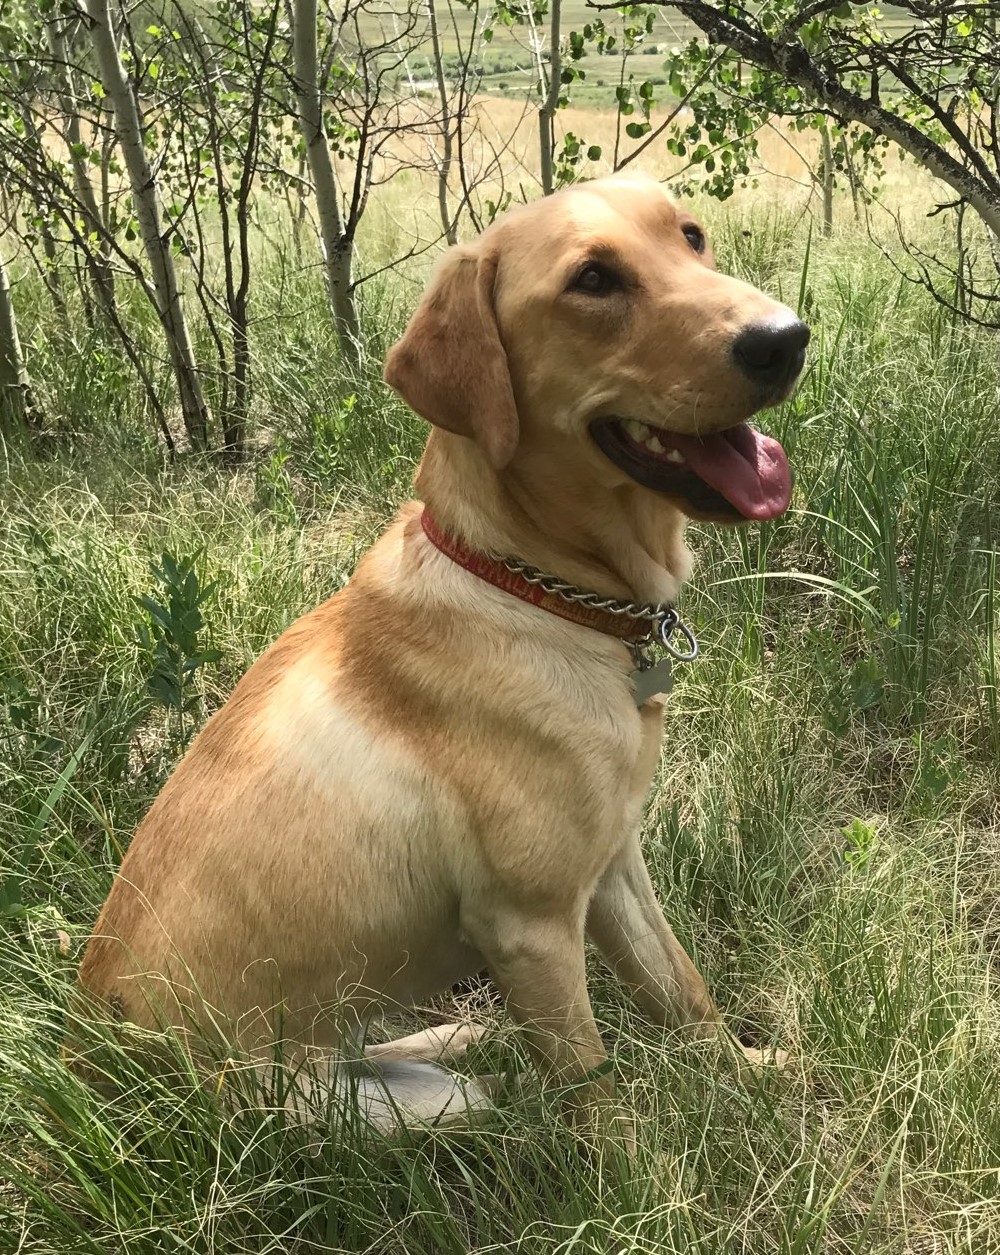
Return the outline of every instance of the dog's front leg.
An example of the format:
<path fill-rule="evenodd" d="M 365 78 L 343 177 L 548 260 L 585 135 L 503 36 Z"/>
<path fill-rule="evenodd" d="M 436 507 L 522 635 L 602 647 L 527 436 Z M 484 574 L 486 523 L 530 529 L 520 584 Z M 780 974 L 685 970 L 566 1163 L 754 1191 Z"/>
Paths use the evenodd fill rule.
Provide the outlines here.
<path fill-rule="evenodd" d="M 686 1029 L 702 1039 L 717 1038 L 733 1047 L 739 1060 L 756 1067 L 765 1064 L 783 1066 L 787 1060 L 786 1052 L 773 1049 L 763 1050 L 740 1043 L 726 1029 L 721 1015 L 694 964 L 682 948 L 665 919 L 658 902 L 640 848 L 638 837 L 634 837 L 605 872 L 590 904 L 586 928 L 609 965 L 657 1025 Z"/>
<path fill-rule="evenodd" d="M 608 1058 L 594 1019 L 586 983 L 583 912 L 567 916 L 556 913 L 538 913 L 492 903 L 463 909 L 463 927 L 486 960 L 491 976 L 503 993 L 511 1015 L 524 1027 L 530 1051 L 548 1081 L 567 1088 L 565 1110 L 572 1124 L 586 1134 L 612 1133 L 631 1143 L 632 1133 L 626 1121 L 616 1119 L 613 1109 L 614 1084 L 608 1068 Z"/>
<path fill-rule="evenodd" d="M 705 1038 L 718 1035 L 723 1020 L 701 977 L 664 918 L 641 853 L 638 837 L 632 838 L 603 875 L 588 909 L 587 930 L 614 972 L 653 1020 L 664 1027 L 688 1029 Z"/>

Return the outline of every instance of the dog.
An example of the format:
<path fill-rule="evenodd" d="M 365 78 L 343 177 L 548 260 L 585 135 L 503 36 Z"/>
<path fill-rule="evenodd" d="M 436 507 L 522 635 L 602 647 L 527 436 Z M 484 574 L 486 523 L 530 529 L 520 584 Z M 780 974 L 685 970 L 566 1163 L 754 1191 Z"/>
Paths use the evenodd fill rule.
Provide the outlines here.
<path fill-rule="evenodd" d="M 82 959 L 78 984 L 88 1003 L 147 1028 L 219 1026 L 247 1051 L 330 1052 L 374 1016 L 416 1004 L 487 968 L 546 1079 L 564 1088 L 570 1121 L 592 1130 L 613 1107 L 613 1082 L 588 995 L 584 958 L 587 936 L 656 1024 L 727 1039 L 719 1009 L 662 914 L 639 845 L 643 807 L 659 756 L 667 679 L 660 655 L 693 653 L 673 606 L 692 565 L 683 537 L 688 518 L 732 525 L 779 516 L 790 504 L 790 468 L 781 446 L 745 421 L 788 396 L 803 366 L 809 332 L 792 311 L 742 281 L 717 272 L 703 227 L 653 180 L 627 174 L 576 185 L 507 213 L 474 241 L 448 249 L 385 367 L 385 380 L 431 428 L 410 501 L 336 596 L 295 622 L 254 664 L 198 735 L 135 834 Z M 368 1053 L 376 1064 L 435 1058 L 475 1037 L 469 1029 L 430 1032 Z M 447 1085 L 427 1108 L 442 1111 L 454 1095 Z"/>

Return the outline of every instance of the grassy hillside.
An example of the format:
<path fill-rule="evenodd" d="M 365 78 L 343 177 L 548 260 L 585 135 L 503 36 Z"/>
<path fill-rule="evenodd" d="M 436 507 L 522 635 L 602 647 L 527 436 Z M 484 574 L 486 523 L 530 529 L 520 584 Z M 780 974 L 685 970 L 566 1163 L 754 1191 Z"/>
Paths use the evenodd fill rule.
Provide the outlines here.
<path fill-rule="evenodd" d="M 481 6 L 478 14 L 456 4 L 453 14 L 439 17 L 441 45 L 445 56 L 477 45 L 485 72 L 484 90 L 512 94 L 536 91 L 538 79 L 536 40 L 546 49 L 549 36 L 546 20 L 534 29 L 528 25 L 506 25 L 491 19 L 489 6 Z M 628 70 L 639 81 L 662 74 L 665 51 L 702 35 L 698 28 L 680 13 L 667 7 L 655 10 L 654 30 L 636 52 L 628 58 Z M 622 63 L 617 55 L 600 56 L 593 52 L 578 63 L 587 80 L 575 84 L 571 92 L 577 103 L 597 105 L 613 103 L 613 89 L 619 78 Z M 616 13 L 595 9 L 584 0 L 565 0 L 560 9 L 563 38 L 601 16 L 611 30 L 621 27 L 622 20 Z M 891 33 L 907 26 L 909 20 L 891 5 L 882 6 L 883 24 Z M 419 53 L 412 59 L 411 70 L 417 77 L 430 80 L 433 76 L 429 42 L 423 60 Z M 488 43 L 476 42 L 486 24 L 493 33 Z"/>

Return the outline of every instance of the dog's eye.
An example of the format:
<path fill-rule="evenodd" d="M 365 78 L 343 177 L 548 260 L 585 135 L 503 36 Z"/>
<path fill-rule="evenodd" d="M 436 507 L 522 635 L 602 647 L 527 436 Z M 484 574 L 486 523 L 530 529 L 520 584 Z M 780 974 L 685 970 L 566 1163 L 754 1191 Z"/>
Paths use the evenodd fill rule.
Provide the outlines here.
<path fill-rule="evenodd" d="M 704 233 L 701 228 L 693 224 L 690 224 L 682 228 L 685 238 L 696 253 L 700 254 L 704 252 L 706 241 Z"/>
<path fill-rule="evenodd" d="M 595 263 L 588 263 L 578 273 L 571 286 L 572 290 L 594 296 L 604 296 L 622 287 L 620 277 L 605 266 Z"/>

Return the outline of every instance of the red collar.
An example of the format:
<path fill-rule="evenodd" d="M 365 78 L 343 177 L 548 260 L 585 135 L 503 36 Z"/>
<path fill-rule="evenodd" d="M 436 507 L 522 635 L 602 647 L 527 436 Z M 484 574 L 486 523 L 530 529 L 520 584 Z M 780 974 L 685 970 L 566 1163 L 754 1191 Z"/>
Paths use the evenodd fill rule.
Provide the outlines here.
<path fill-rule="evenodd" d="M 424 532 L 437 549 L 459 565 L 486 582 L 528 603 L 564 619 L 627 641 L 639 641 L 650 635 L 649 621 L 633 619 L 567 601 L 555 593 L 547 592 L 518 573 L 511 571 L 503 561 L 470 549 L 460 540 L 444 532 L 425 506 L 420 517 Z"/>

